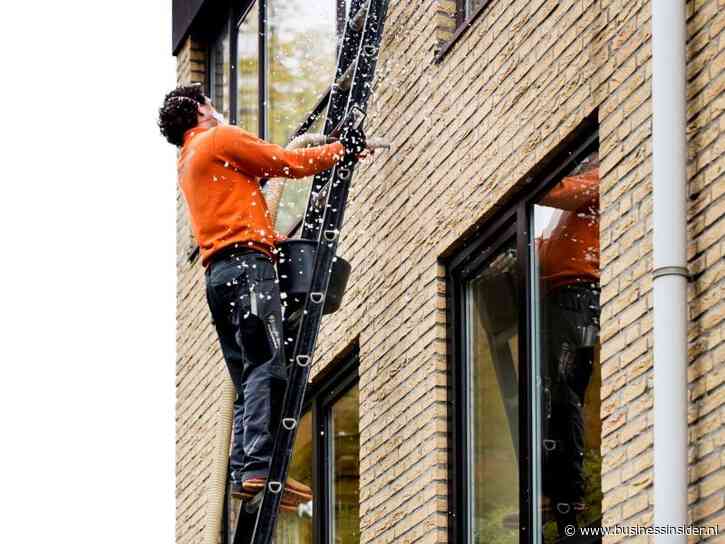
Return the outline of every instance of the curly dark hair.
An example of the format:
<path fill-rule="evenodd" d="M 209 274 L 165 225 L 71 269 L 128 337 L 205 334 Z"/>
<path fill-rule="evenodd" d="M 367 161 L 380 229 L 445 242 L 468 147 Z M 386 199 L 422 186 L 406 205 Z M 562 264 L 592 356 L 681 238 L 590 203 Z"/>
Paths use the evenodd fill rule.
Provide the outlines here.
<path fill-rule="evenodd" d="M 179 86 L 166 95 L 162 106 L 159 111 L 158 125 L 162 134 L 168 142 L 179 147 L 183 144 L 183 136 L 186 131 L 197 125 L 198 105 L 206 104 L 206 98 L 200 85 Z"/>

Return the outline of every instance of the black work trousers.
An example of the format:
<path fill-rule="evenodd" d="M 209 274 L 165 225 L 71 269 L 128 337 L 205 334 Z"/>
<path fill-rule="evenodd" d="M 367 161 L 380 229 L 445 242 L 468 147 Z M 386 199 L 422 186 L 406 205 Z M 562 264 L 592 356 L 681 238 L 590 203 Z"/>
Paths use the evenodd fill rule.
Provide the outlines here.
<path fill-rule="evenodd" d="M 213 258 L 206 271 L 206 296 L 226 363 L 237 393 L 234 408 L 234 437 L 230 463 L 230 478 L 235 483 L 240 483 L 254 477 L 267 477 L 275 433 L 278 425 L 287 377 L 284 349 L 282 315 L 279 286 L 273 261 L 263 253 L 246 249 L 223 251 L 223 255 Z"/>

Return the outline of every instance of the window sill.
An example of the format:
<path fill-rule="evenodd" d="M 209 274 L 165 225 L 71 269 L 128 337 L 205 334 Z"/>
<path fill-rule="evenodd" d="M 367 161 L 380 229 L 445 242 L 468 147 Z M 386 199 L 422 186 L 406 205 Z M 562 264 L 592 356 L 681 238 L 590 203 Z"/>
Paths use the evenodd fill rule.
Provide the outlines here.
<path fill-rule="evenodd" d="M 441 49 L 436 54 L 434 58 L 434 64 L 439 64 L 443 59 L 453 48 L 456 43 L 467 30 L 473 25 L 476 20 L 492 1 L 488 0 L 476 9 L 474 13 L 469 16 L 467 20 L 460 24 L 449 41 L 442 45 Z"/>

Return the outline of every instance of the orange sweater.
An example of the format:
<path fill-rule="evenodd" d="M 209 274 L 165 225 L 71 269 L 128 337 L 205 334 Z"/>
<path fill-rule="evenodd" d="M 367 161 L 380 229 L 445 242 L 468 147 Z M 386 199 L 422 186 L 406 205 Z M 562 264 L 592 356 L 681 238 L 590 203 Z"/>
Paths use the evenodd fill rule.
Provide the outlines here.
<path fill-rule="evenodd" d="M 303 178 L 330 169 L 345 151 L 341 143 L 336 143 L 308 149 L 290 150 L 265 142 L 254 135 L 235 126 L 222 125 L 209 129 L 197 127 L 186 132 L 177 165 L 179 184 L 188 206 L 193 231 L 200 248 L 203 266 L 216 251 L 234 244 L 251 247 L 271 255 L 276 241 L 282 238 L 275 230 L 269 218 L 268 208 L 260 187 L 259 178 L 272 177 Z"/>
<path fill-rule="evenodd" d="M 584 281 L 599 282 L 599 172 L 597 167 L 577 175 L 566 177 L 545 196 L 540 204 L 564 210 L 549 238 L 538 240 L 542 280 L 547 291 L 559 286 L 578 283 Z"/>

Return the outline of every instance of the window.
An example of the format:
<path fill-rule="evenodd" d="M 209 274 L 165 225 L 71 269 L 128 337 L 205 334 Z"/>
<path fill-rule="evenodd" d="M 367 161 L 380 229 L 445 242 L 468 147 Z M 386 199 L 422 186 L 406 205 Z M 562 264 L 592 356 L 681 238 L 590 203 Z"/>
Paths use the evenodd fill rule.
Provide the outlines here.
<path fill-rule="evenodd" d="M 532 269 L 534 282 L 534 309 L 537 313 L 533 335 L 538 354 L 537 377 L 542 385 L 537 430 L 542 439 L 538 456 L 541 461 L 538 495 L 546 543 L 553 543 L 565 525 L 587 526 L 601 519 L 601 454 L 599 335 L 599 185 L 597 153 L 593 152 L 580 161 L 533 205 L 534 256 Z"/>
<path fill-rule="evenodd" d="M 359 415 L 359 393 L 357 383 L 337 399 L 331 406 L 327 421 L 329 426 L 327 434 L 330 438 L 331 481 L 330 504 L 329 510 L 332 515 L 330 542 L 360 542 L 359 525 Z"/>
<path fill-rule="evenodd" d="M 477 10 L 487 3 L 487 0 L 458 0 L 462 4 L 463 20 L 467 20 L 477 12 Z"/>
<path fill-rule="evenodd" d="M 210 96 L 215 107 L 226 119 L 229 119 L 230 113 L 230 99 L 229 101 L 230 89 L 229 85 L 230 79 L 230 49 L 229 36 L 228 32 L 223 31 L 211 47 L 209 57 L 209 76 Z"/>
<path fill-rule="evenodd" d="M 238 25 L 237 34 L 237 110 L 236 121 L 238 126 L 256 134 L 260 133 L 259 118 L 259 5 L 254 3 Z"/>
<path fill-rule="evenodd" d="M 269 64 L 268 81 L 268 102 L 267 107 L 269 123 L 268 140 L 283 146 L 320 99 L 332 82 L 336 64 L 336 0 L 324 0 L 313 2 L 306 0 L 267 0 L 267 43 Z"/>
<path fill-rule="evenodd" d="M 440 63 L 447 53 L 453 49 L 454 45 L 465 32 L 469 28 L 473 25 L 475 20 L 484 12 L 486 7 L 490 4 L 490 0 L 456 0 L 456 8 L 455 15 L 451 15 L 449 19 L 444 22 L 438 24 L 438 29 L 444 36 L 448 36 L 450 31 L 450 22 L 455 22 L 455 30 L 450 38 L 440 41 L 437 46 L 437 50 L 434 60 L 435 63 Z M 455 21 L 450 21 L 450 19 L 455 19 Z"/>
<path fill-rule="evenodd" d="M 468 542 L 487 542 L 507 541 L 510 531 L 508 525 L 516 521 L 518 514 L 518 378 L 518 333 L 519 327 L 516 276 L 517 255 L 513 242 L 509 242 L 491 256 L 481 270 L 465 283 L 466 339 L 467 378 L 470 393 L 466 439 L 469 467 L 467 471 L 470 488 L 471 522 Z"/>
<path fill-rule="evenodd" d="M 599 211 L 596 125 L 593 116 L 537 175 L 521 199 L 498 216 L 447 263 L 452 348 L 450 361 L 452 373 L 451 416 L 454 423 L 451 435 L 451 541 L 463 543 L 552 543 L 564 535 L 566 525 L 593 526 L 601 524 L 600 390 L 599 345 Z"/>

